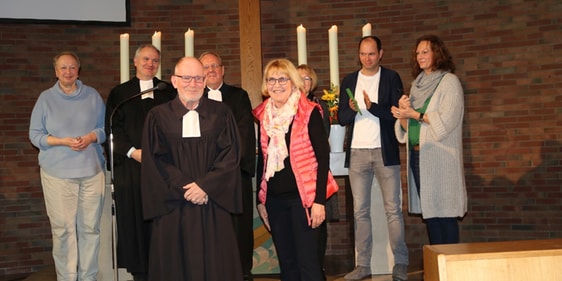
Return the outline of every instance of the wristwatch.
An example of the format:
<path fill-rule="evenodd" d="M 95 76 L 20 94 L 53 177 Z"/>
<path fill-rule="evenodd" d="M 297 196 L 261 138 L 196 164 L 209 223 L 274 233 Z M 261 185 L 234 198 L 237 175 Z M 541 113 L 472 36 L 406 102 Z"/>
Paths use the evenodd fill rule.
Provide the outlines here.
<path fill-rule="evenodd" d="M 424 116 L 424 113 L 420 113 L 418 121 L 420 123 L 424 123 L 424 118 L 423 120 Z"/>

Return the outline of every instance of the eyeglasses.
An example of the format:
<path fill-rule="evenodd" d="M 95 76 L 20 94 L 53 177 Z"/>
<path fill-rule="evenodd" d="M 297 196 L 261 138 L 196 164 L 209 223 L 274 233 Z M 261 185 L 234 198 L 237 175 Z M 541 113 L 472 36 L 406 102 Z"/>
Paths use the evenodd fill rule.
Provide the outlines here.
<path fill-rule="evenodd" d="M 303 78 L 304 82 L 311 82 L 312 80 L 312 78 L 307 76 L 306 76 L 304 77 Z"/>
<path fill-rule="evenodd" d="M 277 81 L 279 84 L 280 85 L 286 85 L 289 80 L 290 82 L 290 79 L 285 77 L 277 78 L 271 78 L 271 77 L 266 79 L 266 84 L 270 86 L 274 86 Z"/>
<path fill-rule="evenodd" d="M 181 78 L 182 82 L 186 83 L 190 83 L 191 81 L 195 80 L 196 83 L 203 83 L 205 80 L 205 76 L 193 76 L 183 75 L 185 76 L 179 75 L 174 75 L 176 74 L 172 75 L 175 76 L 179 78 Z"/>
<path fill-rule="evenodd" d="M 202 67 L 206 70 L 211 69 L 215 70 L 213 69 L 217 69 L 223 66 L 222 64 L 213 64 L 209 65 L 205 65 Z"/>

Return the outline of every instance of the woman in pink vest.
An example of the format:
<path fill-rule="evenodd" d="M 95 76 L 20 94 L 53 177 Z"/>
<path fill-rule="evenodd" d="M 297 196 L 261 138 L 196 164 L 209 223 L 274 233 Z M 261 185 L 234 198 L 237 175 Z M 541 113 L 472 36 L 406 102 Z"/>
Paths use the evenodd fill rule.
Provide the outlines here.
<path fill-rule="evenodd" d="M 262 86 L 262 93 L 267 99 L 253 111 L 259 122 L 257 176 L 259 184 L 257 190 L 258 212 L 265 225 L 271 232 L 278 256 L 281 272 L 281 280 L 321 281 L 325 280 L 318 251 L 319 243 L 319 227 L 325 219 L 325 202 L 338 188 L 333 177 L 329 171 L 329 149 L 328 138 L 324 128 L 320 107 L 306 98 L 303 81 L 294 65 L 288 59 L 276 59 L 269 62 L 265 68 Z"/>

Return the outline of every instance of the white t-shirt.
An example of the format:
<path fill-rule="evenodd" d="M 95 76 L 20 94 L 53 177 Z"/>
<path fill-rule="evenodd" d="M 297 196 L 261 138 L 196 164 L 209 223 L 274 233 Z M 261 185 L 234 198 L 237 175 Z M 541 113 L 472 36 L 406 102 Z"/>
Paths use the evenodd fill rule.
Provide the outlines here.
<path fill-rule="evenodd" d="M 352 139 L 351 148 L 365 148 L 372 149 L 381 147 L 380 130 L 380 125 L 379 118 L 371 114 L 366 108 L 364 100 L 364 91 L 369 96 L 369 100 L 373 103 L 377 103 L 378 99 L 378 94 L 380 79 L 380 67 L 376 74 L 372 76 L 366 76 L 359 72 L 354 96 L 357 101 L 358 106 L 362 114 L 356 113 L 355 122 Z"/>

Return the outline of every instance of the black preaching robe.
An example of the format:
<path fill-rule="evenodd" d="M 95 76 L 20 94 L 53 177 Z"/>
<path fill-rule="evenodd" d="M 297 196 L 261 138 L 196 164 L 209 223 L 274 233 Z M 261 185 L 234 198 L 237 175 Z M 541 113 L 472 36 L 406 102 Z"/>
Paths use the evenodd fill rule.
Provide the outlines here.
<path fill-rule="evenodd" d="M 182 118 L 188 111 L 176 96 L 174 100 L 156 107 L 147 116 L 143 135 L 142 174 L 142 193 L 144 217 L 153 221 L 149 263 L 149 281 L 166 280 L 220 281 L 229 280 L 242 280 L 242 270 L 234 231 L 230 214 L 242 212 L 242 206 L 239 163 L 240 159 L 237 125 L 231 112 L 225 104 L 203 98 L 196 110 L 199 115 L 201 137 L 182 137 Z M 181 187 L 194 181 L 206 192 L 209 198 L 206 205 L 196 205 L 186 201 L 182 195 L 186 192 Z"/>
<path fill-rule="evenodd" d="M 140 150 L 145 118 L 150 110 L 157 105 L 167 102 L 175 98 L 177 92 L 169 82 L 164 90 L 155 90 L 152 98 L 142 99 L 140 96 L 126 100 L 141 92 L 139 78 L 133 77 L 132 79 L 113 88 L 108 96 L 106 107 L 105 130 L 109 140 L 110 132 L 110 122 L 111 114 L 115 111 L 112 122 L 113 139 L 114 187 L 118 240 L 117 247 L 117 254 L 118 266 L 134 274 L 146 275 L 148 268 L 148 259 L 150 223 L 143 218 L 140 185 L 141 177 L 141 164 L 126 155 L 132 146 Z M 162 81 L 153 77 L 153 85 L 157 85 Z M 110 141 L 106 145 L 106 155 L 109 155 L 109 149 Z M 108 161 L 108 169 L 110 169 L 110 161 Z"/>
<path fill-rule="evenodd" d="M 219 90 L 220 90 L 223 103 L 229 106 L 233 114 L 237 124 L 240 138 L 240 147 L 241 159 L 240 163 L 242 186 L 242 192 L 243 210 L 242 214 L 238 214 L 233 217 L 235 232 L 237 236 L 244 276 L 250 276 L 253 263 L 254 237 L 253 236 L 253 210 L 255 206 L 253 199 L 253 189 L 252 178 L 255 174 L 256 164 L 256 140 L 254 122 L 251 103 L 248 94 L 244 89 L 223 83 Z M 204 96 L 208 97 L 209 88 L 205 87 Z"/>

